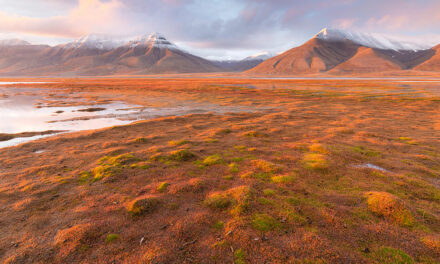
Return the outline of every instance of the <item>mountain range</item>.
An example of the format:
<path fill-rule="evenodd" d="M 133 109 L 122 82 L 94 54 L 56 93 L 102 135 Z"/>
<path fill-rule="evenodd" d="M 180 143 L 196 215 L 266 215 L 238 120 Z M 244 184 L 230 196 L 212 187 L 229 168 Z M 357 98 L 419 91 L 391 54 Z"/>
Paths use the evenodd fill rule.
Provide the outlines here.
<path fill-rule="evenodd" d="M 433 47 L 427 44 L 404 41 L 384 36 L 336 29 L 323 29 L 311 39 L 302 45 L 291 49 L 276 56 L 264 52 L 241 60 L 211 61 L 191 54 L 181 49 L 158 33 L 138 37 L 134 39 L 125 40 L 101 35 L 88 35 L 72 42 L 55 46 L 41 45 L 33 45 L 25 41 L 17 39 L 7 40 L 0 40 L 0 75 L 5 76 L 90 76 L 113 75 L 139 75 L 173 73 L 241 72 L 252 75 L 291 75 L 330 74 L 345 75 L 408 71 L 440 72 L 440 45 Z"/>
<path fill-rule="evenodd" d="M 290 75 L 313 74 L 322 73 L 346 75 L 357 74 L 391 72 L 407 70 L 422 71 L 440 71 L 440 46 L 431 48 L 428 44 L 423 44 L 400 41 L 394 39 L 376 35 L 332 29 L 323 29 L 310 40 L 298 47 L 293 48 L 279 55 L 267 60 L 246 72 L 250 74 Z"/>

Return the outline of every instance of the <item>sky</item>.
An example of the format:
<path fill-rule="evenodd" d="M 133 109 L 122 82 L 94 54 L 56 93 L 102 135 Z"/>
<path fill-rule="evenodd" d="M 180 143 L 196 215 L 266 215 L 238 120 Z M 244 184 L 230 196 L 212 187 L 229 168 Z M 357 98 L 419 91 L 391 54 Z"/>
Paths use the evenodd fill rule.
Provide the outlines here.
<path fill-rule="evenodd" d="M 323 28 L 336 28 L 382 34 L 432 43 L 440 43 L 440 0 L 434 0 L 212 0 L 13 0 L 0 0 L 0 39 L 19 38 L 35 43 L 41 43 L 54 45 L 70 41 L 84 35 L 94 33 L 128 37 L 160 32 L 177 45 L 190 52 L 203 57 L 213 59 L 238 59 L 264 51 L 278 53 L 303 43 L 312 37 Z"/>

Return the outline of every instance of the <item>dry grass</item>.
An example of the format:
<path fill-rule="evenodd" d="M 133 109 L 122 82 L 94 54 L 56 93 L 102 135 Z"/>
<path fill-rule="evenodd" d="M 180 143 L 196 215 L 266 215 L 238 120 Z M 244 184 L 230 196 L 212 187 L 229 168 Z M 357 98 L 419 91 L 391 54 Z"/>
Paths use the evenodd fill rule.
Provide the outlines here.
<path fill-rule="evenodd" d="M 79 95 L 88 102 L 118 100 L 147 107 L 168 107 L 184 103 L 236 107 L 249 112 L 218 114 L 209 113 L 157 118 L 124 126 L 61 135 L 6 149 L 0 149 L 0 233 L 0 262 L 11 263 L 330 263 L 437 263 L 439 259 L 440 209 L 440 146 L 438 138 L 440 111 L 436 84 L 401 84 L 393 81 L 381 82 L 370 80 L 272 80 L 162 78 L 158 79 L 79 79 L 47 84 L 52 94 L 45 95 L 49 105 L 68 105 L 70 101 L 57 96 L 60 90 L 73 96 Z M 387 172 L 355 166 L 367 163 L 386 168 Z M 47 150 L 37 155 L 32 151 L 39 149 Z"/>

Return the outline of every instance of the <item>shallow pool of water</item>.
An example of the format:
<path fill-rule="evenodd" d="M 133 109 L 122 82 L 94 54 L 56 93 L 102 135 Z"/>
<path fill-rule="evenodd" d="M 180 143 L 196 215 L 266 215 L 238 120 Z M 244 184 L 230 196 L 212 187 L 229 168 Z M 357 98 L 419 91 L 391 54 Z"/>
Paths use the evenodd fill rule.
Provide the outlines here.
<path fill-rule="evenodd" d="M 47 100 L 47 95 L 55 92 L 43 89 L 21 88 L 0 88 L 0 103 L 0 133 L 9 134 L 14 134 L 26 132 L 62 131 L 67 132 L 98 129 L 119 125 L 124 125 L 139 120 L 143 120 L 166 116 L 187 115 L 185 114 L 214 112 L 219 113 L 249 111 L 249 107 L 240 107 L 222 106 L 214 104 L 199 104 L 189 101 L 181 102 L 174 107 L 145 107 L 137 105 L 131 105 L 121 101 L 109 101 L 104 104 L 99 104 L 83 99 L 78 92 L 72 96 L 67 96 L 64 94 L 58 94 L 60 101 L 56 100 L 54 105 L 62 105 L 60 106 L 51 106 Z M 0 148 L 13 146 L 30 141 L 55 135 L 50 135 L 38 135 L 30 137 L 20 137 L 5 141 L 0 141 Z"/>

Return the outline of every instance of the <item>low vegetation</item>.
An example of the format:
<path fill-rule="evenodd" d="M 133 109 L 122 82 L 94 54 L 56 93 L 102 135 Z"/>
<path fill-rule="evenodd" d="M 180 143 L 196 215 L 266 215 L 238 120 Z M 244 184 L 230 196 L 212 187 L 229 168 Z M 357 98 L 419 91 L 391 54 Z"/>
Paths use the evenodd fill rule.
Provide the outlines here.
<path fill-rule="evenodd" d="M 151 196 L 149 197 L 143 197 L 137 198 L 132 201 L 128 203 L 126 208 L 128 213 L 129 213 L 133 216 L 140 216 L 146 214 L 152 213 L 156 210 L 157 210 L 160 203 L 159 199 L 157 197 Z"/>
<path fill-rule="evenodd" d="M 328 162 L 325 156 L 325 155 L 317 153 L 309 153 L 303 156 L 303 164 L 306 169 L 313 170 L 326 170 L 328 167 Z"/>
<path fill-rule="evenodd" d="M 369 210 L 378 215 L 386 218 L 404 226 L 412 226 L 415 220 L 410 210 L 408 210 L 403 202 L 392 194 L 385 192 L 369 192 L 364 195 L 367 197 L 367 202 Z"/>
<path fill-rule="evenodd" d="M 80 79 L 46 84 L 54 93 L 68 84 L 73 93 L 80 89 L 88 97 L 88 86 L 92 81 L 91 98 L 102 100 L 128 100 L 139 105 L 168 104 L 165 99 L 154 103 L 155 96 L 173 94 L 169 104 L 182 100 L 240 109 L 237 113 L 203 113 L 158 118 L 100 130 L 65 134 L 31 142 L 15 147 L 0 149 L 0 199 L 2 206 L 0 217 L 0 263 L 328 263 L 438 263 L 440 258 L 440 143 L 435 137 L 440 130 L 440 99 L 423 97 L 430 86 L 420 84 L 420 94 L 413 86 L 410 94 L 417 94 L 417 98 L 409 98 L 401 84 L 396 82 L 313 80 L 253 80 L 256 84 L 249 85 L 249 80 L 231 79 L 204 79 L 173 78 L 121 80 L 114 78 L 94 81 Z M 378 87 L 387 87 L 377 94 Z"/>
<path fill-rule="evenodd" d="M 274 230 L 274 229 L 279 227 L 280 225 L 272 216 L 265 214 L 256 214 L 253 216 L 252 223 L 252 227 L 257 230 L 260 231 L 269 231 Z"/>

